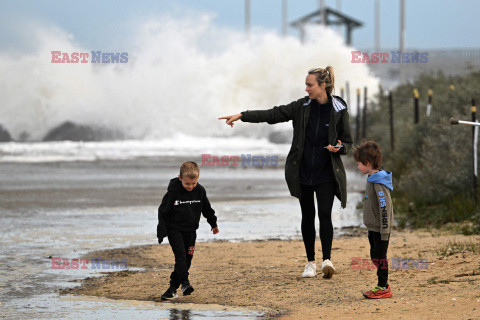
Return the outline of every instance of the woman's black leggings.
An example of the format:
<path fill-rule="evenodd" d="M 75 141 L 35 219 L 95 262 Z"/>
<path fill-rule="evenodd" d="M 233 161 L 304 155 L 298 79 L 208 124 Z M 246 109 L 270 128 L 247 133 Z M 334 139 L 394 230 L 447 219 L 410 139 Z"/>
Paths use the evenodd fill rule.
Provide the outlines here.
<path fill-rule="evenodd" d="M 333 228 L 331 216 L 336 187 L 335 182 L 330 182 L 319 185 L 311 186 L 301 185 L 301 194 L 300 203 L 302 215 L 301 229 L 306 252 L 308 261 L 315 261 L 315 240 L 316 236 L 315 225 L 315 216 L 314 193 L 315 192 L 317 200 L 318 215 L 320 223 L 320 237 L 322 248 L 323 260 L 331 258 L 331 251 L 333 236 Z"/>

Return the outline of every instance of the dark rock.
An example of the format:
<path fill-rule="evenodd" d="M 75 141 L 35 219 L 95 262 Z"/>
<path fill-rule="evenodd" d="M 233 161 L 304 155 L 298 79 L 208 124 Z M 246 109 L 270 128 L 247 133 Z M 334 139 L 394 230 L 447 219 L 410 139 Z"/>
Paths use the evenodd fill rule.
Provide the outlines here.
<path fill-rule="evenodd" d="M 274 131 L 269 134 L 268 140 L 273 143 L 280 144 L 290 144 L 292 141 L 293 136 L 293 132 L 290 130 L 285 130 L 283 131 Z"/>
<path fill-rule="evenodd" d="M 49 131 L 43 139 L 43 141 L 62 141 L 66 140 L 73 141 L 98 141 L 119 140 L 124 139 L 124 135 L 118 131 L 112 131 L 107 129 L 88 126 L 86 125 L 79 125 L 74 123 L 70 121 L 67 121 L 57 127 L 56 127 Z"/>
<path fill-rule="evenodd" d="M 22 131 L 19 136 L 19 139 L 17 139 L 21 142 L 24 142 L 29 141 L 31 136 L 30 135 L 28 132 L 24 131 Z"/>
<path fill-rule="evenodd" d="M 5 130 L 1 124 L 0 127 L 0 142 L 8 142 L 12 141 L 12 139 L 10 134 L 6 129 Z"/>

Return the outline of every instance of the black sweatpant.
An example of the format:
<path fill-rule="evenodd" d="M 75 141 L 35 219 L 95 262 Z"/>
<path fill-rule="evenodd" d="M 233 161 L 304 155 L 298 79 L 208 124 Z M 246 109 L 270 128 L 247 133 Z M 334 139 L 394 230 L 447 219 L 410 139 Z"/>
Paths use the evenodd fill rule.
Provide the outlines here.
<path fill-rule="evenodd" d="M 331 258 L 331 251 L 333 236 L 333 228 L 331 216 L 336 187 L 335 182 L 328 182 L 315 186 L 301 185 L 301 195 L 300 202 L 302 214 L 301 230 L 308 261 L 312 261 L 315 260 L 315 240 L 316 236 L 315 225 L 315 215 L 314 192 L 316 193 L 318 214 L 320 225 L 319 231 L 322 248 L 323 260 Z"/>
<path fill-rule="evenodd" d="M 170 286 L 176 289 L 181 285 L 179 284 L 185 284 L 189 283 L 188 277 L 189 273 L 188 271 L 190 267 L 194 252 L 195 249 L 196 233 L 195 231 L 191 232 L 183 232 L 175 230 L 168 230 L 168 239 L 175 257 L 175 263 L 174 270 L 170 277 Z"/>
<path fill-rule="evenodd" d="M 377 285 L 383 287 L 388 287 L 388 266 L 387 253 L 389 242 L 388 240 L 386 241 L 381 240 L 381 234 L 378 232 L 368 231 L 368 237 L 370 245 L 370 255 L 373 263 L 377 269 L 377 273 L 378 281 Z"/>

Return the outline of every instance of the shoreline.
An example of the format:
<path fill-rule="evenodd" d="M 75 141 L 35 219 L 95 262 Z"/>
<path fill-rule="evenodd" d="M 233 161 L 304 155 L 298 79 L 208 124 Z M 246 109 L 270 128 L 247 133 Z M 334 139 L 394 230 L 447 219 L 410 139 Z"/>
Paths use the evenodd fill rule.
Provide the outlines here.
<path fill-rule="evenodd" d="M 320 274 L 313 278 L 301 278 L 306 259 L 302 240 L 267 240 L 247 242 L 234 242 L 218 241 L 197 243 L 189 278 L 196 291 L 190 296 L 182 296 L 170 302 L 160 302 L 160 295 L 166 290 L 174 261 L 170 246 L 166 244 L 147 245 L 98 251 L 87 254 L 83 258 L 128 259 L 129 268 L 142 268 L 141 271 L 121 271 L 109 272 L 106 276 L 85 278 L 79 287 L 63 289 L 60 294 L 69 294 L 102 297 L 119 300 L 151 301 L 170 306 L 220 305 L 265 313 L 262 319 L 366 319 L 387 312 L 390 319 L 414 318 L 434 318 L 455 319 L 460 318 L 480 318 L 480 276 L 479 253 L 470 251 L 480 248 L 480 237 L 476 235 L 469 236 L 445 234 L 437 230 L 394 231 L 391 236 L 388 258 L 401 259 L 405 267 L 397 263 L 395 269 L 390 262 L 389 279 L 394 295 L 391 299 L 373 300 L 364 299 L 361 293 L 374 287 L 376 283 L 375 271 L 366 266 L 359 269 L 351 263 L 358 258 L 369 262 L 369 246 L 365 228 L 334 239 L 331 256 L 337 272 L 332 279 L 323 279 Z M 320 242 L 316 241 L 317 258 L 320 251 Z"/>

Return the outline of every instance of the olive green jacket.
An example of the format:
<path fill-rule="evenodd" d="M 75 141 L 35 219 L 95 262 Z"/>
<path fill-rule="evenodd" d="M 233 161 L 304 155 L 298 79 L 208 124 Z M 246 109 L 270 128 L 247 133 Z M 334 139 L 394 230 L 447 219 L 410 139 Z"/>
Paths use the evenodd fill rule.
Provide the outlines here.
<path fill-rule="evenodd" d="M 273 124 L 292 120 L 293 130 L 293 134 L 292 145 L 286 160 L 285 167 L 285 177 L 291 195 L 300 199 L 301 194 L 300 179 L 300 165 L 302 161 L 306 127 L 309 119 L 311 107 L 310 100 L 307 96 L 298 100 L 286 105 L 277 106 L 267 110 L 243 111 L 241 121 L 254 123 L 265 122 Z M 346 155 L 352 146 L 352 141 L 349 123 L 349 116 L 346 104 L 344 100 L 337 96 L 328 96 L 332 101 L 333 109 L 330 116 L 328 141 L 332 145 L 337 145 L 337 140 L 341 140 L 343 147 L 336 153 L 330 153 L 336 182 L 336 195 L 341 202 L 341 206 L 345 208 L 347 200 L 346 183 L 346 173 L 340 155 Z"/>
<path fill-rule="evenodd" d="M 378 232 L 381 234 L 381 241 L 388 241 L 393 223 L 393 206 L 391 196 L 391 191 L 393 191 L 393 187 L 392 172 L 384 170 L 379 170 L 379 171 L 368 176 L 367 180 L 364 203 L 364 213 L 363 217 L 364 223 L 369 231 Z"/>

